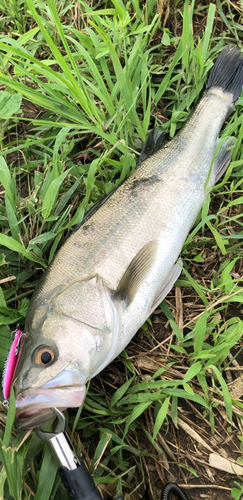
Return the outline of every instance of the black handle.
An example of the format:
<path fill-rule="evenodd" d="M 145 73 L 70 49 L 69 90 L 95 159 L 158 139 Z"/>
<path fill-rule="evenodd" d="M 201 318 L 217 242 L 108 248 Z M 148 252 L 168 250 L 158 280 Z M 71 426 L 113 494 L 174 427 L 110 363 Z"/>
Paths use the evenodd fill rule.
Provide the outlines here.
<path fill-rule="evenodd" d="M 70 470 L 65 467 L 60 467 L 59 472 L 64 485 L 66 488 L 72 500 L 103 500 L 93 480 L 85 466 L 81 458 L 80 460 L 80 464 L 76 469 Z M 124 500 L 122 496 L 120 496 L 115 500 Z"/>
<path fill-rule="evenodd" d="M 72 500 L 103 500 L 98 490 L 95 485 L 93 480 L 86 468 L 83 462 L 76 468 L 71 470 L 65 467 L 60 467 L 59 472 L 64 485 L 66 488 Z"/>
<path fill-rule="evenodd" d="M 161 500 L 169 500 L 170 497 L 171 499 L 171 494 L 173 494 L 179 499 L 184 500 L 188 500 L 188 498 L 185 493 L 177 484 L 173 483 L 169 483 L 164 486 L 164 487 Z"/>

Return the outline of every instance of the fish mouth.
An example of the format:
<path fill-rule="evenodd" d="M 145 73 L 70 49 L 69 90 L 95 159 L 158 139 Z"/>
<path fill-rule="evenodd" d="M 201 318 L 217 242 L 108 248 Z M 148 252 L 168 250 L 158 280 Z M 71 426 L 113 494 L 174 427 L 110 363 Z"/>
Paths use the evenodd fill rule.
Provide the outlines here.
<path fill-rule="evenodd" d="M 54 414 L 51 408 L 55 407 L 62 411 L 63 410 L 69 407 L 73 407 L 73 408 L 81 406 L 86 394 L 86 389 L 84 385 L 79 385 L 77 386 L 68 386 L 48 388 L 30 389 L 20 394 L 16 401 L 16 409 L 17 407 L 15 424 L 17 431 L 22 432 L 32 429 L 54 417 Z"/>

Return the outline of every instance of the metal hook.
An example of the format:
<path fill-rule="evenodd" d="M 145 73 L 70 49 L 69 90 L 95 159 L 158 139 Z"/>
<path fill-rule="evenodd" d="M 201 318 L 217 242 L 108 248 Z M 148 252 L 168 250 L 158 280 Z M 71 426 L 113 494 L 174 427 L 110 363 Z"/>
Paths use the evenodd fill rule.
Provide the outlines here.
<path fill-rule="evenodd" d="M 51 432 L 49 431 L 45 431 L 40 427 L 36 428 L 35 431 L 38 437 L 43 440 L 45 441 L 49 441 L 56 436 L 61 433 L 64 433 L 66 428 L 66 420 L 64 415 L 59 409 L 52 407 L 51 409 L 58 419 L 58 422 L 56 426 L 55 431 Z"/>
<path fill-rule="evenodd" d="M 50 445 L 61 465 L 59 472 L 63 482 L 72 500 L 103 500 L 98 490 L 81 457 L 78 458 L 73 449 L 72 444 L 65 430 L 66 426 L 66 419 L 62 412 L 56 408 L 52 408 L 53 413 L 57 416 L 58 422 L 54 432 L 43 431 L 40 427 L 36 429 L 36 434 Z M 124 500 L 122 496 L 116 500 Z"/>
<path fill-rule="evenodd" d="M 38 437 L 43 440 L 48 442 L 55 454 L 61 465 L 65 467 L 69 470 L 73 470 L 80 466 L 80 461 L 74 452 L 72 444 L 65 430 L 66 426 L 66 420 L 64 415 L 58 408 L 51 408 L 53 412 L 58 418 L 58 422 L 54 431 L 53 432 L 45 431 L 40 427 L 36 428 L 35 431 Z"/>

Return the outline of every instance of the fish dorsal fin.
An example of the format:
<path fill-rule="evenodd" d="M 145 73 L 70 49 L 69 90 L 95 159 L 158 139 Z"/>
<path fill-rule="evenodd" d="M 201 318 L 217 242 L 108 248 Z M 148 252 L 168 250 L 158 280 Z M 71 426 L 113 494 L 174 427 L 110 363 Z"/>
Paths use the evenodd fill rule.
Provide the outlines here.
<path fill-rule="evenodd" d="M 151 156 L 164 146 L 165 142 L 165 134 L 159 129 L 154 129 L 150 131 L 142 149 L 137 165 L 138 166 L 145 160 Z"/>
<path fill-rule="evenodd" d="M 132 302 L 138 290 L 142 283 L 146 278 L 149 273 L 151 268 L 154 264 L 158 247 L 158 242 L 154 240 L 148 243 L 142 247 L 133 259 L 122 277 L 113 298 L 116 299 L 118 298 L 127 302 L 127 306 Z"/>

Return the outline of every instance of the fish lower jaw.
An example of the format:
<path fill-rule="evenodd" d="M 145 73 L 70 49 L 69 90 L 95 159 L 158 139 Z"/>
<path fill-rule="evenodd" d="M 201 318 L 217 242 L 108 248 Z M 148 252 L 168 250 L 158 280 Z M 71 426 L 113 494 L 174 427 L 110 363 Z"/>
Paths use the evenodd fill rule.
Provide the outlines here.
<path fill-rule="evenodd" d="M 15 425 L 17 430 L 21 433 L 34 428 L 54 417 L 53 412 L 51 408 L 55 407 L 61 410 L 61 411 L 69 407 L 80 407 L 85 397 L 86 390 L 85 386 L 73 386 L 71 387 L 63 387 L 43 389 L 41 388 L 36 390 L 32 389 L 21 394 L 19 396 L 16 400 L 16 406 L 17 408 Z"/>
<path fill-rule="evenodd" d="M 33 429 L 37 427 L 46 422 L 54 417 L 54 414 L 50 407 L 49 409 L 37 410 L 21 411 L 18 413 L 16 415 L 15 427 L 18 432 L 25 432 Z M 61 411 L 63 411 L 67 408 L 57 408 Z"/>

